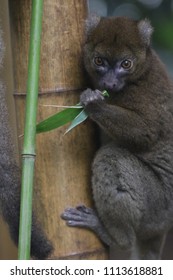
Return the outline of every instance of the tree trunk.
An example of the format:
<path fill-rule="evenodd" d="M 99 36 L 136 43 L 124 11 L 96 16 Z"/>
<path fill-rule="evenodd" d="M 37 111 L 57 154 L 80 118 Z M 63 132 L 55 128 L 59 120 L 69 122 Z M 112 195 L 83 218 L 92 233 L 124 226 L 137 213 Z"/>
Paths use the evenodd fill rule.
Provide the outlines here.
<path fill-rule="evenodd" d="M 38 218 L 47 233 L 48 237 L 52 240 L 55 250 L 52 258 L 59 259 L 106 259 L 107 253 L 93 233 L 86 230 L 66 227 L 65 222 L 59 217 L 67 206 L 75 206 L 78 204 L 92 205 L 92 197 L 90 185 L 91 165 L 92 159 L 97 147 L 97 143 L 95 131 L 93 124 L 88 121 L 64 136 L 65 127 L 43 134 L 37 135 L 37 150 L 35 184 L 34 193 L 34 207 L 37 213 Z M 79 95 L 85 85 L 81 62 L 82 58 L 82 45 L 84 38 L 84 21 L 87 11 L 87 4 L 86 0 L 70 0 L 66 1 L 62 0 L 44 0 L 43 27 L 41 57 L 41 65 L 39 95 L 38 122 L 49 116 L 57 112 L 57 108 L 47 107 L 41 106 L 46 104 L 61 105 L 75 105 L 79 100 Z M 14 63 L 15 96 L 18 128 L 18 135 L 23 134 L 24 115 L 27 69 L 28 47 L 30 20 L 31 4 L 30 0 L 11 0 L 10 5 L 12 40 Z M 20 138 L 20 147 L 22 147 L 22 141 Z"/>

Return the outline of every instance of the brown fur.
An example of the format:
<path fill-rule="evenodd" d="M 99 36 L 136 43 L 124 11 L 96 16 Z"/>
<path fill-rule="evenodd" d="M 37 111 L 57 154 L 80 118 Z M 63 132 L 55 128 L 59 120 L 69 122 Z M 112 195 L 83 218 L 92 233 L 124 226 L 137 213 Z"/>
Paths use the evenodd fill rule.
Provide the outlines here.
<path fill-rule="evenodd" d="M 136 21 L 122 17 L 117 18 L 105 18 L 99 19 L 90 25 L 84 49 L 84 57 L 85 67 L 91 80 L 93 89 L 88 89 L 81 94 L 81 102 L 90 116 L 110 138 L 110 142 L 99 150 L 93 163 L 92 189 L 99 219 L 96 221 L 96 214 L 87 215 L 87 207 L 78 207 L 74 210 L 64 211 L 63 218 L 67 220 L 70 226 L 88 227 L 97 233 L 104 242 L 111 246 L 117 244 L 122 247 L 130 247 L 132 251 L 132 258 L 147 259 L 156 259 L 160 257 L 164 237 L 173 224 L 173 90 L 173 86 L 164 66 L 150 45 L 150 38 L 153 30 L 148 20 Z M 132 66 L 127 70 L 122 67 L 123 60 L 130 60 Z M 101 91 L 107 89 L 111 96 L 104 100 Z M 96 65 L 94 61 L 95 56 L 101 58 L 102 62 L 100 66 Z"/>

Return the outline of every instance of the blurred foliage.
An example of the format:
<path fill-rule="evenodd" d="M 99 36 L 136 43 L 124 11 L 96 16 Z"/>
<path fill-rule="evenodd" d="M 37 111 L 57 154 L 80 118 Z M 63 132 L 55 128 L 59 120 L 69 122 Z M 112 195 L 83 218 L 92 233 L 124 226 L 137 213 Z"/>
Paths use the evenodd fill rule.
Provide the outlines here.
<path fill-rule="evenodd" d="M 173 51 L 173 20 L 172 18 L 168 18 L 162 17 L 162 18 L 159 22 L 159 19 L 155 24 L 154 40 L 162 47 L 169 49 L 172 51 Z"/>

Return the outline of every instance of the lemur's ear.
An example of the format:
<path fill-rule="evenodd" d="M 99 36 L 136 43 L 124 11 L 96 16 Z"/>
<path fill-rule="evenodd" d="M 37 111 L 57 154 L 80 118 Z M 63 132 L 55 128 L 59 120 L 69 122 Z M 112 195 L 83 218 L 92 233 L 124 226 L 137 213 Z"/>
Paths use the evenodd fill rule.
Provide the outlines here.
<path fill-rule="evenodd" d="M 145 45 L 148 46 L 150 45 L 151 37 L 151 36 L 153 32 L 153 27 L 151 25 L 149 20 L 147 19 L 145 19 L 138 22 L 138 29 L 142 39 Z"/>
<path fill-rule="evenodd" d="M 100 21 L 101 17 L 95 14 L 90 14 L 86 20 L 86 26 L 85 24 L 86 28 L 86 33 L 87 35 L 97 26 Z"/>

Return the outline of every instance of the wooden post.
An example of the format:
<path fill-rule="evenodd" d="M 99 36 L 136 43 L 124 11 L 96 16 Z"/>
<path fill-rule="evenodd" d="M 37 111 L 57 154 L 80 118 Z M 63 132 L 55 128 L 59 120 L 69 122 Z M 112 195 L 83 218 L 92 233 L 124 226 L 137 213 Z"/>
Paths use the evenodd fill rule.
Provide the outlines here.
<path fill-rule="evenodd" d="M 37 149 L 35 186 L 34 195 L 34 205 L 37 215 L 47 234 L 52 241 L 55 249 L 53 258 L 58 259 L 106 259 L 107 253 L 93 233 L 86 230 L 66 227 L 65 222 L 59 217 L 67 206 L 75 206 L 82 203 L 88 206 L 92 206 L 92 197 L 90 185 L 91 167 L 91 162 L 97 147 L 97 143 L 95 131 L 92 123 L 88 121 L 76 128 L 68 134 L 64 136 L 65 128 L 63 127 L 54 131 L 37 136 Z M 41 106 L 46 104 L 73 105 L 79 101 L 79 96 L 85 84 L 82 69 L 82 45 L 84 38 L 84 21 L 86 17 L 87 9 L 87 0 L 70 0 L 66 1 L 62 0 L 45 0 L 44 3 L 42 44 L 41 51 L 41 70 L 39 92 L 39 106 L 38 121 L 39 121 L 57 112 L 58 109 Z M 15 75 L 15 96 L 19 135 L 23 133 L 26 84 L 29 30 L 31 6 L 30 0 L 11 0 L 10 5 L 11 25 Z"/>

